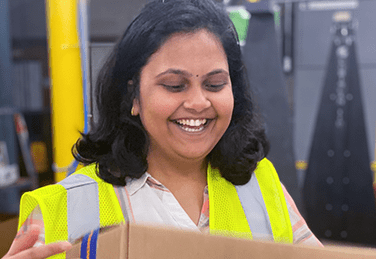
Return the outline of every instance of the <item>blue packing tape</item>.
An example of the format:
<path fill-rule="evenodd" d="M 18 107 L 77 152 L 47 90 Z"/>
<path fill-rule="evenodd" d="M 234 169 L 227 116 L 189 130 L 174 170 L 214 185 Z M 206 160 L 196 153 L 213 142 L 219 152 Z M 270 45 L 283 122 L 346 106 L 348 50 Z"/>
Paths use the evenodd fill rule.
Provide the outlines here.
<path fill-rule="evenodd" d="M 96 259 L 97 245 L 97 241 L 99 232 L 99 228 L 95 230 L 94 230 L 87 234 L 83 237 L 81 245 L 80 258 L 83 259 Z"/>
<path fill-rule="evenodd" d="M 99 232 L 99 228 L 95 230 L 91 233 L 93 233 L 90 241 L 90 248 L 89 259 L 96 259 L 97 245 L 97 241 Z"/>
<path fill-rule="evenodd" d="M 89 238 L 91 234 L 92 233 L 89 233 L 87 234 L 83 237 L 81 245 L 80 258 L 82 259 L 86 259 L 87 257 L 87 245 Z"/>

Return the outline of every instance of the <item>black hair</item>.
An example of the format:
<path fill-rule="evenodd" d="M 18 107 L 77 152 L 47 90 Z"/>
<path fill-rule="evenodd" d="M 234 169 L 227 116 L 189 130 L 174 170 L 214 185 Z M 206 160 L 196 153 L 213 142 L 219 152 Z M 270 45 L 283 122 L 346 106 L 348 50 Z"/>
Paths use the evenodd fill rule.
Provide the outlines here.
<path fill-rule="evenodd" d="M 147 156 L 149 144 L 148 136 L 138 116 L 131 116 L 133 100 L 139 93 L 140 71 L 149 59 L 172 34 L 179 32 L 187 33 L 194 32 L 201 29 L 205 29 L 217 36 L 221 43 L 227 56 L 234 100 L 234 107 L 230 125 L 218 143 L 208 155 L 207 160 L 213 168 L 218 168 L 224 178 L 236 185 L 241 185 L 248 182 L 259 161 L 266 156 L 269 150 L 269 145 L 251 99 L 250 87 L 242 57 L 238 38 L 235 28 L 225 10 L 212 0 L 159 0 L 147 4 L 130 24 L 112 52 L 108 60 L 100 72 L 96 87 L 96 100 L 98 111 L 98 119 L 89 132 L 81 137 L 72 148 L 73 156 L 83 164 L 97 163 L 98 175 L 107 182 L 117 185 L 126 185 L 126 177 L 135 178 L 141 177 L 147 170 Z"/>

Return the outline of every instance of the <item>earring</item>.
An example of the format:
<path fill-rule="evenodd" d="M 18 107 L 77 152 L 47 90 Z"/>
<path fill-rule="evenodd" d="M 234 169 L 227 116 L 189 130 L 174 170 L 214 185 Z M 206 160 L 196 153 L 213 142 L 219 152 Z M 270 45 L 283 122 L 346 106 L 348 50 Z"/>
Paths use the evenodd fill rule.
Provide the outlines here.
<path fill-rule="evenodd" d="M 133 116 L 135 116 L 134 111 L 134 107 L 132 105 L 131 114 Z"/>

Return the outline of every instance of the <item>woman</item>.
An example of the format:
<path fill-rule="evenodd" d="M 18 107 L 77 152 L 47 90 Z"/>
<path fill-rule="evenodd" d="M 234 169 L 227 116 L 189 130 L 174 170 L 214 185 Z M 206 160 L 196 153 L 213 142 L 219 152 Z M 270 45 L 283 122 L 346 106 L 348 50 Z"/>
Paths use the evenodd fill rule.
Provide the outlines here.
<path fill-rule="evenodd" d="M 254 111 L 236 32 L 226 13 L 210 0 L 166 0 L 149 3 L 128 27 L 100 74 L 97 87 L 98 121 L 90 132 L 82 135 L 73 148 L 74 157 L 87 166 L 58 184 L 29 193 L 22 198 L 20 215 L 21 233 L 39 219 L 41 235 L 35 225 L 15 241 L 5 258 L 22 258 L 32 252 L 36 259 L 65 251 L 71 246 L 65 242 L 49 244 L 58 241 L 67 240 L 71 242 L 93 229 L 123 222 L 127 220 L 138 223 L 161 224 L 189 230 L 273 240 L 277 241 L 321 245 L 308 228 L 286 190 L 280 183 L 272 165 L 265 158 L 270 147 Z"/>

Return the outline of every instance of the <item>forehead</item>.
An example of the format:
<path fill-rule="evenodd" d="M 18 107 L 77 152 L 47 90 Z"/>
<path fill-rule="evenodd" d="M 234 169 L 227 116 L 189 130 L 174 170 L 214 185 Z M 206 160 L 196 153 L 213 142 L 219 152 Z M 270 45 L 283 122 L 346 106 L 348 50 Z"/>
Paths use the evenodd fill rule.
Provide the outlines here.
<path fill-rule="evenodd" d="M 209 43 L 215 43 L 218 47 L 223 49 L 223 47 L 219 37 L 212 32 L 207 29 L 203 28 L 202 28 L 200 29 L 199 29 L 187 32 L 182 31 L 173 33 L 167 37 L 167 38 L 161 45 L 157 51 L 157 52 L 162 49 L 167 47 L 171 47 L 171 45 L 174 45 L 183 43 L 188 40 L 200 40 Z"/>
<path fill-rule="evenodd" d="M 145 69 L 152 72 L 156 72 L 171 68 L 188 70 L 193 73 L 204 73 L 208 70 L 215 69 L 223 69 L 228 70 L 227 57 L 221 42 L 219 38 L 214 34 L 205 29 L 203 29 L 196 31 L 187 33 L 181 32 L 172 34 L 161 46 L 155 53 L 151 55 L 147 63 L 142 70 L 141 75 Z"/>

